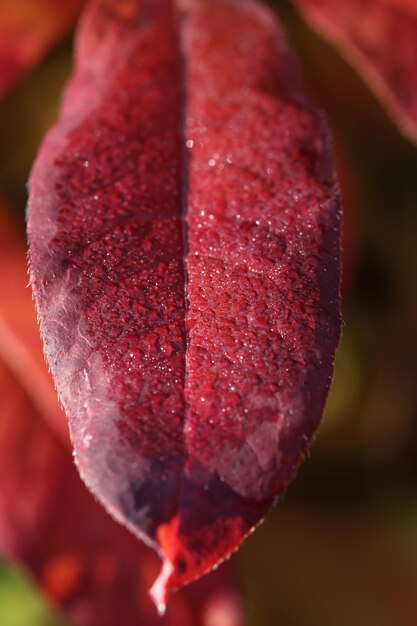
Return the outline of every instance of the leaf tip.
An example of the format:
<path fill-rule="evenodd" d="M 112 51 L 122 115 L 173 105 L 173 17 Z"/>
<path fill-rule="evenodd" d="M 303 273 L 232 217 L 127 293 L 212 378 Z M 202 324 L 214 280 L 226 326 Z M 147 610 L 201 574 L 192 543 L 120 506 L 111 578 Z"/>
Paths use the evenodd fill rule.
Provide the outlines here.
<path fill-rule="evenodd" d="M 149 592 L 150 595 L 157 609 L 159 615 L 162 616 L 166 613 L 166 608 L 168 588 L 168 582 L 174 571 L 174 567 L 172 563 L 169 559 L 165 559 L 164 561 L 159 575 Z"/>

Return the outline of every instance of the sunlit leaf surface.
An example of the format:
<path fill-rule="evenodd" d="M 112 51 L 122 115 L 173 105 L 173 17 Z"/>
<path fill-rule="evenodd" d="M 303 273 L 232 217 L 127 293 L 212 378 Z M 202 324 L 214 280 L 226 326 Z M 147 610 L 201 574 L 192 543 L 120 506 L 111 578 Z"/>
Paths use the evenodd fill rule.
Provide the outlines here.
<path fill-rule="evenodd" d="M 339 334 L 339 239 L 340 209 L 326 124 L 304 97 L 298 69 L 286 47 L 284 36 L 276 17 L 259 3 L 216 0 L 206 4 L 192 1 L 178 18 L 171 0 L 162 0 L 114 5 L 93 2 L 84 16 L 77 40 L 77 68 L 68 86 L 59 121 L 43 143 L 32 174 L 28 217 L 31 275 L 47 357 L 68 416 L 81 475 L 110 513 L 161 554 L 164 566 L 152 594 L 162 609 L 167 592 L 206 573 L 234 551 L 288 485 L 318 425 L 328 391 Z"/>

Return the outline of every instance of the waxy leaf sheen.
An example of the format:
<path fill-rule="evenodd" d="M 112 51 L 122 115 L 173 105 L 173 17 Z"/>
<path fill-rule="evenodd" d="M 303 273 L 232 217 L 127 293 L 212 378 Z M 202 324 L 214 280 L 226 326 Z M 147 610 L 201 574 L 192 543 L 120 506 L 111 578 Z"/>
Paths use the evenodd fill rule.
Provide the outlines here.
<path fill-rule="evenodd" d="M 417 3 L 413 0 L 369 0 L 365 2 L 361 0 L 293 0 L 301 16 L 324 37 L 328 39 L 355 68 L 374 92 L 400 129 L 411 140 L 417 143 Z"/>
<path fill-rule="evenodd" d="M 162 612 L 168 590 L 189 582 L 214 567 L 236 549 L 288 485 L 319 423 L 331 378 L 334 354 L 339 336 L 339 204 L 325 123 L 304 99 L 299 74 L 275 16 L 256 2 L 237 0 L 192 0 L 176 4 L 170 0 L 134 0 L 127 2 L 92 2 L 85 15 L 78 34 L 76 69 L 65 96 L 60 119 L 44 141 L 31 177 L 28 221 L 31 273 L 46 353 L 61 400 L 67 411 L 80 474 L 110 513 L 158 552 L 165 562 L 151 593 Z"/>

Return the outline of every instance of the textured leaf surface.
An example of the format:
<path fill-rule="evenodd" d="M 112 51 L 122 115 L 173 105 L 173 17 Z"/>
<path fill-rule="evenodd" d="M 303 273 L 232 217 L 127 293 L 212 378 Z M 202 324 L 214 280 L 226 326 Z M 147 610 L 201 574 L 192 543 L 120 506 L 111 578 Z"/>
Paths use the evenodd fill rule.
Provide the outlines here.
<path fill-rule="evenodd" d="M 165 563 L 152 595 L 163 606 L 166 590 L 194 579 L 229 555 L 264 515 L 274 499 L 285 490 L 318 424 L 330 382 L 334 352 L 339 337 L 338 276 L 339 207 L 324 122 L 304 100 L 298 73 L 275 18 L 259 4 L 229 0 L 183 3 L 179 9 L 168 0 L 91 4 L 78 35 L 77 67 L 66 94 L 60 119 L 45 140 L 32 175 L 29 214 L 30 257 L 33 283 L 46 351 L 69 420 L 81 475 L 113 515 L 157 550 Z"/>
<path fill-rule="evenodd" d="M 10 559 L 17 560 L 30 570 L 48 598 L 62 607 L 74 626 L 114 626 L 123 614 L 123 626 L 135 626 L 139 623 L 143 626 L 208 626 L 215 611 L 227 626 L 239 626 L 241 622 L 238 592 L 232 569 L 217 572 L 199 584 L 174 598 L 164 619 L 158 618 L 146 591 L 158 569 L 157 558 L 122 527 L 115 523 L 93 499 L 79 479 L 69 451 L 51 431 L 16 380 L 0 361 L 0 396 L 2 400 L 0 411 L 0 553 Z"/>
<path fill-rule="evenodd" d="M 147 550 L 108 516 L 86 491 L 79 479 L 67 448 L 68 430 L 44 361 L 31 294 L 27 286 L 27 270 L 23 232 L 19 231 L 4 203 L 0 203 L 0 363 L 0 554 L 10 559 L 17 560 L 30 570 L 47 596 L 63 608 L 75 626 L 113 626 L 122 612 L 125 626 L 138 624 L 138 618 L 144 626 L 156 624 L 208 625 L 212 615 L 220 615 L 227 626 L 238 626 L 241 622 L 240 596 L 232 567 L 221 571 L 175 599 L 164 621 L 157 620 L 146 592 L 158 569 L 158 563 Z"/>
<path fill-rule="evenodd" d="M 416 143 L 417 140 L 417 3 L 413 0 L 372 0 L 365 2 L 358 0 L 349 0 L 343 3 L 336 0 L 293 0 L 301 15 L 324 37 L 329 39 L 354 66 L 377 96 L 403 132 Z"/>

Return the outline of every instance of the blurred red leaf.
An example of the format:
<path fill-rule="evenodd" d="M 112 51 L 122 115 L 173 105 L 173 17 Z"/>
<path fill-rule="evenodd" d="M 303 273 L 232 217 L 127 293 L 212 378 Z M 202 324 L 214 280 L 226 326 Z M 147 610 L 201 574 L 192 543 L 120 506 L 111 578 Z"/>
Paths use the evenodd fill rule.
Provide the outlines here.
<path fill-rule="evenodd" d="M 156 549 L 165 563 L 152 595 L 163 607 L 166 590 L 196 578 L 230 554 L 265 514 L 273 499 L 286 488 L 319 422 L 330 381 L 339 330 L 338 291 L 339 206 L 324 123 L 304 99 L 297 71 L 274 15 L 256 3 L 214 0 L 210 3 L 188 2 L 179 27 L 170 0 L 93 3 L 84 18 L 78 40 L 77 68 L 67 92 L 60 120 L 45 140 L 32 175 L 29 220 L 31 268 L 46 352 L 61 398 L 68 413 L 81 475 L 113 515 Z M 184 181 L 188 216 L 184 219 Z M 181 46 L 188 63 L 183 68 Z M 184 160 L 184 140 L 189 150 Z"/>
<path fill-rule="evenodd" d="M 48 49 L 63 37 L 74 22 L 83 5 L 85 0 L 15 0 L 11 1 L 3 0 L 0 5 L 0 98 L 13 87 L 16 81 L 28 70 L 37 64 Z"/>
<path fill-rule="evenodd" d="M 0 357 L 13 372 L 26 392 L 30 395 L 32 401 L 41 414 L 48 419 L 51 425 L 60 435 L 64 441 L 69 443 L 67 420 L 57 401 L 56 394 L 42 351 L 42 345 L 37 324 L 35 308 L 32 298 L 31 291 L 28 287 L 27 254 L 24 232 L 19 229 L 5 203 L 0 198 Z"/>
<path fill-rule="evenodd" d="M 415 142 L 417 141 L 417 5 L 415 0 L 348 0 L 342 2 L 338 0 L 292 0 L 301 16 L 324 37 L 330 40 L 356 69 L 390 114 L 402 132 Z"/>

